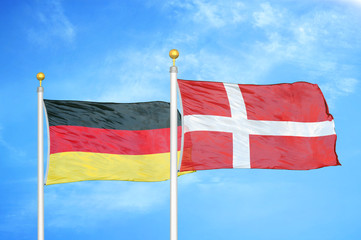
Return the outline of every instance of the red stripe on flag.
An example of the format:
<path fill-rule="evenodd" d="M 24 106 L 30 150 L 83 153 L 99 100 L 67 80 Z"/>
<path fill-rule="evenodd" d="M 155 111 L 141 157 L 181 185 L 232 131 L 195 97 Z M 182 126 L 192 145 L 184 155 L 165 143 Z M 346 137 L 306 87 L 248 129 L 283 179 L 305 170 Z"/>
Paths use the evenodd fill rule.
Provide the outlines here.
<path fill-rule="evenodd" d="M 183 115 L 213 115 L 231 117 L 231 115 L 228 98 L 223 83 L 217 82 L 200 82 L 192 81 L 178 80 L 178 84 L 182 91 L 182 95 Z"/>
<path fill-rule="evenodd" d="M 89 152 L 114 154 L 135 155 L 153 154 L 160 153 L 165 153 L 170 151 L 170 128 L 146 130 L 137 130 L 133 131 L 127 130 L 118 130 L 94 128 L 75 126 L 50 126 L 50 154 L 62 152 Z M 178 128 L 178 150 L 180 150 L 181 136 L 181 125 Z"/>
<path fill-rule="evenodd" d="M 248 119 L 253 120 L 287 121 L 306 122 L 316 122 L 330 120 L 334 119 L 329 113 L 327 105 L 321 91 L 317 85 L 304 82 L 298 82 L 291 84 L 263 85 L 239 85 L 245 102 Z"/>
<path fill-rule="evenodd" d="M 180 171 L 184 171 L 205 170 L 210 169 L 229 168 L 233 168 L 232 154 L 233 156 L 232 133 L 221 132 L 203 131 L 196 131 L 192 132 L 185 133 L 183 155 L 181 167 Z M 195 141 L 197 144 L 193 144 Z"/>
<path fill-rule="evenodd" d="M 250 150 L 251 168 L 272 169 L 306 170 L 330 166 L 340 165 L 335 150 L 336 135 L 317 137 L 302 137 L 280 136 L 266 136 L 250 135 Z"/>

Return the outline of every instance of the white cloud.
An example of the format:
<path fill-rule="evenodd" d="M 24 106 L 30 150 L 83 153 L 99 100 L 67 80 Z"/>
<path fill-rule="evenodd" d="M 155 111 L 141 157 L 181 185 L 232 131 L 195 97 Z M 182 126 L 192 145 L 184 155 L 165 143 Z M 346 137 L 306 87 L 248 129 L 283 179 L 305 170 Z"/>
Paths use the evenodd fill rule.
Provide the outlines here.
<path fill-rule="evenodd" d="M 361 7 L 361 0 L 332 0 L 330 1 L 335 1 L 343 3 L 350 4 L 354 6 Z"/>
<path fill-rule="evenodd" d="M 321 89 L 325 95 L 326 96 L 328 105 L 332 108 L 334 107 L 338 98 L 341 97 L 347 96 L 356 92 L 357 87 L 360 81 L 354 78 L 336 78 L 332 80 L 324 83 L 319 84 Z"/>
<path fill-rule="evenodd" d="M 281 12 L 275 8 L 271 7 L 272 6 L 268 3 L 262 3 L 261 5 L 262 11 L 257 11 L 253 13 L 254 21 L 255 19 L 255 26 L 259 27 L 263 27 L 271 25 L 277 25 L 281 24 L 282 21 L 280 20 L 283 20 L 283 16 Z"/>
<path fill-rule="evenodd" d="M 243 4 L 239 2 L 230 2 L 230 4 L 224 4 L 220 5 L 220 2 L 216 2 L 212 3 L 200 0 L 196 0 L 193 2 L 197 10 L 195 13 L 193 20 L 196 22 L 203 22 L 208 23 L 212 26 L 217 28 L 225 26 L 227 24 L 232 24 L 241 22 L 243 18 L 240 13 L 243 9 Z"/>
<path fill-rule="evenodd" d="M 338 83 L 338 87 L 340 90 L 342 92 L 346 94 L 354 93 L 358 83 L 358 80 L 353 78 L 344 78 L 339 81 Z"/>
<path fill-rule="evenodd" d="M 155 36 L 149 43 L 149 47 L 138 49 L 117 49 L 105 56 L 104 66 L 97 66 L 93 76 L 99 76 L 98 83 L 99 94 L 95 100 L 104 101 L 126 102 L 160 100 L 169 101 L 169 77 L 168 68 L 171 64 L 168 54 L 169 49 L 163 46 L 171 46 L 180 49 L 180 56 L 177 60 L 180 78 L 191 79 L 246 83 L 264 83 L 277 82 L 279 78 L 270 77 L 269 73 L 276 68 L 283 65 L 287 67 L 291 65 L 301 71 L 305 81 L 315 82 L 320 84 L 324 81 L 337 81 L 334 79 L 355 78 L 350 72 L 355 72 L 354 66 L 347 67 L 342 58 L 342 54 L 332 52 L 357 48 L 361 42 L 361 36 L 354 22 L 355 18 L 338 9 L 330 8 L 321 11 L 316 8 L 312 8 L 302 14 L 298 14 L 289 9 L 266 2 L 259 4 L 228 0 L 224 2 L 197 0 L 190 0 L 182 1 L 175 0 L 164 3 L 159 3 L 166 11 L 171 10 L 169 15 L 178 14 L 179 21 L 174 22 L 176 31 L 170 31 L 168 36 L 164 35 Z M 243 39 L 248 31 L 252 31 L 254 41 L 244 45 Z M 227 39 L 223 34 L 228 34 L 233 39 Z M 292 81 L 291 75 L 288 81 Z"/>
<path fill-rule="evenodd" d="M 229 24 L 237 24 L 244 21 L 244 4 L 240 1 L 234 1 L 230 0 L 224 1 L 218 1 L 196 0 L 188 0 L 184 1 L 178 0 L 169 1 L 165 4 L 165 8 L 168 9 L 179 8 L 183 10 L 187 11 L 187 15 L 190 15 L 185 19 L 189 19 L 188 17 L 195 23 L 204 25 L 206 28 L 211 27 L 216 28 L 220 28 L 225 26 Z"/>
<path fill-rule="evenodd" d="M 256 42 L 250 49 L 247 59 L 249 74 L 257 82 L 262 81 L 262 77 L 275 67 L 284 64 L 292 64 L 300 69 L 307 78 L 306 81 L 314 81 L 321 83 L 325 81 L 344 81 L 344 76 L 356 71 L 355 67 L 346 64 L 340 51 L 351 51 L 360 50 L 361 36 L 355 25 L 357 21 L 354 15 L 332 8 L 325 10 L 312 9 L 304 14 L 297 15 L 289 10 L 277 8 L 268 3 L 261 4 L 262 11 L 257 11 L 253 14 L 255 21 L 255 25 L 261 29 L 266 36 L 266 40 Z M 341 89 L 342 94 L 336 94 L 335 97 L 342 96 L 347 92 Z M 348 81 L 350 85 L 355 86 L 354 81 Z M 336 85 L 345 84 L 344 82 Z"/>
<path fill-rule="evenodd" d="M 335 84 L 341 95 L 348 95 L 356 92 L 356 89 L 358 85 L 359 81 L 359 80 L 352 78 L 343 78 L 336 82 Z"/>
<path fill-rule="evenodd" d="M 36 19 L 38 20 L 38 24 L 28 30 L 28 38 L 32 41 L 39 44 L 44 45 L 49 45 L 53 39 L 60 39 L 68 43 L 72 43 L 75 38 L 76 33 L 75 28 L 68 18 L 65 14 L 60 0 L 53 0 L 39 3 L 35 11 Z"/>

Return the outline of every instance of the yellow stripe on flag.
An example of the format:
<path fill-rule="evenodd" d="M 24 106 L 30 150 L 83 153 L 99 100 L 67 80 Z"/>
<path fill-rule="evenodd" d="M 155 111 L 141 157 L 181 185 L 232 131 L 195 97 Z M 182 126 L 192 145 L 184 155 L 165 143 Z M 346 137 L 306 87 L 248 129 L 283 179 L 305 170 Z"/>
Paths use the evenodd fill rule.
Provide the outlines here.
<path fill-rule="evenodd" d="M 154 181 L 162 181 L 170 179 L 170 153 L 166 153 L 143 155 L 121 155 L 100 153 L 80 152 L 63 152 L 61 153 L 51 154 L 49 160 L 49 165 L 46 185 L 81 181 L 92 180 L 112 180 L 135 181 L 153 182 Z M 179 173 L 178 176 L 193 172 L 192 171 Z M 178 158 L 179 160 L 180 151 L 178 151 Z"/>

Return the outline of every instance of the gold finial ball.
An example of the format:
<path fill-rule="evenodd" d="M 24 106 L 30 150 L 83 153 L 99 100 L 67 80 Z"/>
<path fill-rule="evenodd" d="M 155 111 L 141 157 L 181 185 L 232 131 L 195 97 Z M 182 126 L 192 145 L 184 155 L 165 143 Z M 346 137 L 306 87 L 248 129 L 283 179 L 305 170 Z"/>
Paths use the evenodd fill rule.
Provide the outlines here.
<path fill-rule="evenodd" d="M 169 54 L 170 58 L 174 59 L 178 58 L 179 54 L 178 50 L 174 49 L 173 49 L 171 50 L 170 50 Z"/>
<path fill-rule="evenodd" d="M 36 76 L 36 78 L 40 81 L 44 80 L 45 78 L 45 74 L 41 72 L 39 72 Z"/>

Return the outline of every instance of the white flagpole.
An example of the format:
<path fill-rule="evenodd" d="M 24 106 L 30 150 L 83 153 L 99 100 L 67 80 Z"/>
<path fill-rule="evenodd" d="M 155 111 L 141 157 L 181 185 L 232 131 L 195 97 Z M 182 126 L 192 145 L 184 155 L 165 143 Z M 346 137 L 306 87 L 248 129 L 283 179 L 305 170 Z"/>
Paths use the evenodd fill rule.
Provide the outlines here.
<path fill-rule="evenodd" d="M 36 77 L 40 81 L 40 85 L 37 89 L 38 101 L 38 240 L 44 240 L 44 164 L 44 153 L 43 146 L 44 142 L 43 135 L 43 94 L 44 90 L 41 84 L 45 77 L 44 73 L 39 72 Z"/>
<path fill-rule="evenodd" d="M 175 64 L 175 59 L 179 56 L 179 52 L 175 49 L 173 49 L 169 52 L 169 56 L 173 59 L 173 66 L 170 67 L 170 74 L 171 90 L 170 94 L 171 98 L 170 105 L 170 163 L 170 240 L 178 240 L 178 225 L 177 202 L 177 179 L 178 175 L 177 156 L 177 87 L 177 76 L 178 70 Z"/>

